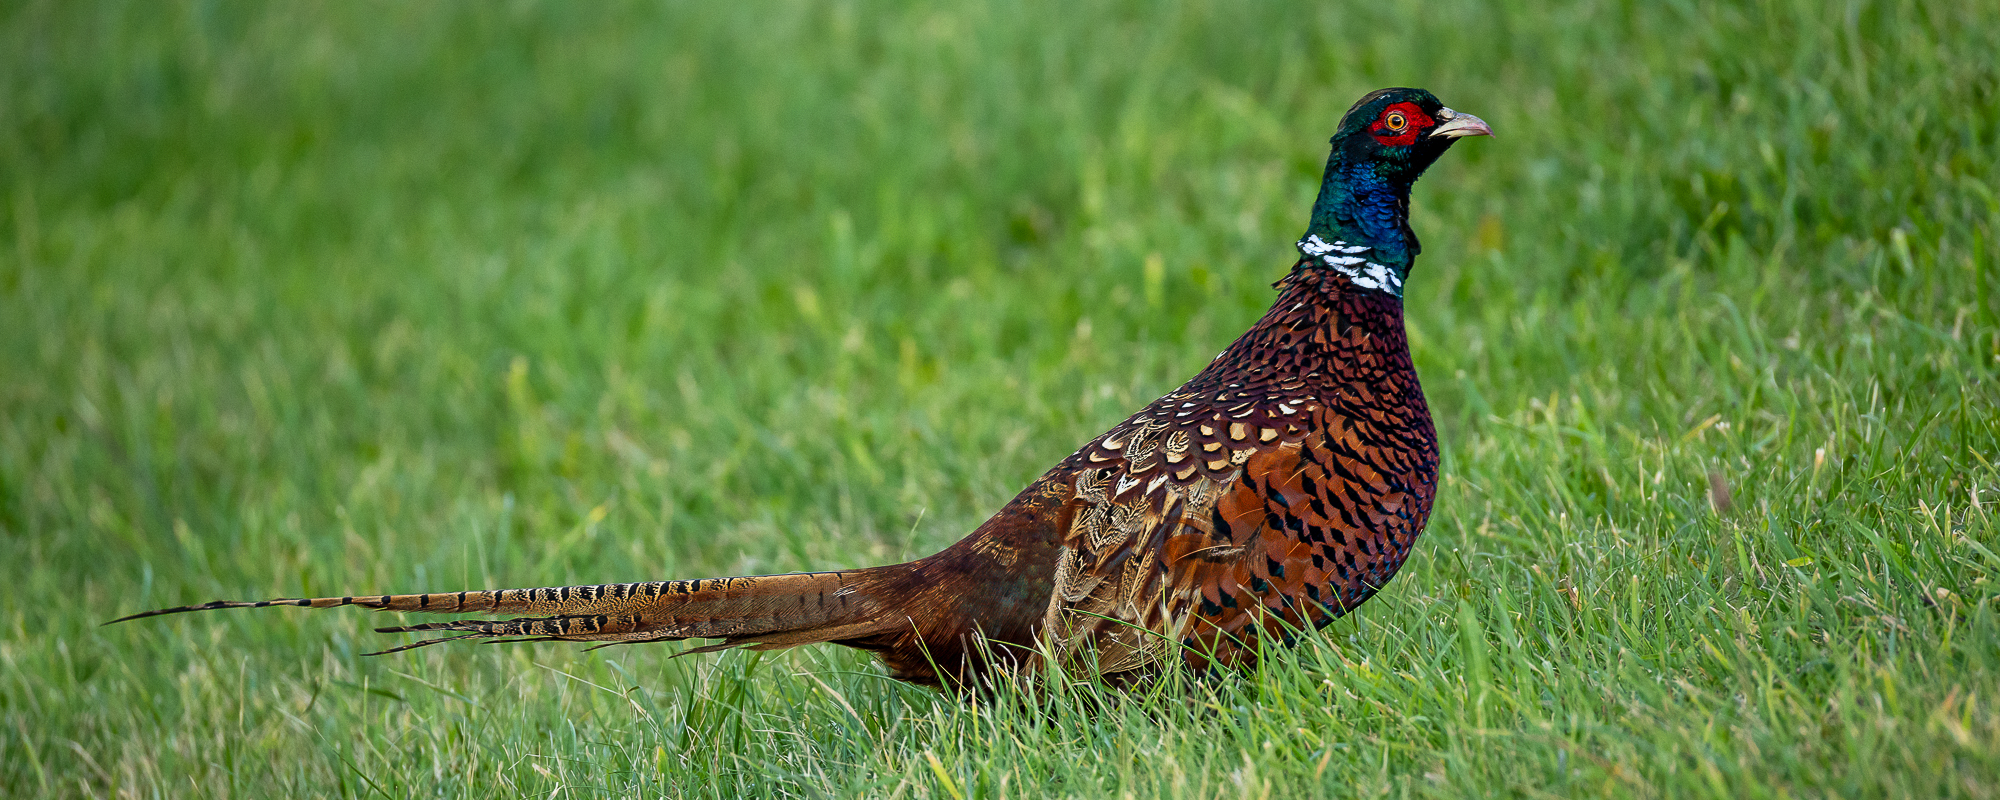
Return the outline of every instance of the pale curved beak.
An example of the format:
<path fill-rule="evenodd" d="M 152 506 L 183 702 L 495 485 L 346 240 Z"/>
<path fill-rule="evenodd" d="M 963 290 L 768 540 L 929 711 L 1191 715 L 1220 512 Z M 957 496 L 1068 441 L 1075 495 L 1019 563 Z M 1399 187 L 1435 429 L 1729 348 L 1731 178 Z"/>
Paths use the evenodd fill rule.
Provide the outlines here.
<path fill-rule="evenodd" d="M 1441 124 L 1430 133 L 1429 137 L 1456 138 L 1471 136 L 1492 136 L 1493 132 L 1487 123 L 1474 115 L 1458 112 L 1448 108 L 1441 108 L 1436 117 Z"/>

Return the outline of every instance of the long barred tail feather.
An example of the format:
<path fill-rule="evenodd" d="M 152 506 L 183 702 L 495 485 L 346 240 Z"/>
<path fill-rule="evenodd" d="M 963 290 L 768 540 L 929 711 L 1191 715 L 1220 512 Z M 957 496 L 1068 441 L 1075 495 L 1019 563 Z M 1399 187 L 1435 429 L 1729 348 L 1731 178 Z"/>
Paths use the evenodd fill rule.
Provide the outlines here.
<path fill-rule="evenodd" d="M 692 639 L 724 639 L 720 644 L 691 649 L 689 653 L 743 646 L 765 649 L 868 636 L 909 622 L 886 612 L 901 578 L 909 575 L 911 565 L 901 564 L 861 570 L 693 580 L 423 594 L 293 598 L 256 601 L 219 601 L 131 614 L 106 624 L 169 614 L 237 608 L 289 607 L 322 608 L 353 606 L 387 611 L 519 615 L 509 619 L 472 619 L 376 628 L 382 633 L 456 633 L 382 650 L 368 655 L 395 653 L 458 640 L 594 642 L 604 645 Z"/>

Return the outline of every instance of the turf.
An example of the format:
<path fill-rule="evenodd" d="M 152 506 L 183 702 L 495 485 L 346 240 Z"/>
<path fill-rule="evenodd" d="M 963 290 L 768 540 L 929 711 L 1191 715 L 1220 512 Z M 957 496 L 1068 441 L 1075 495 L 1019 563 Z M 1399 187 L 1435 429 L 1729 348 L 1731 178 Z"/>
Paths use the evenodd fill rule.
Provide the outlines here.
<path fill-rule="evenodd" d="M 0 795 L 163 797 L 721 797 L 2000 796 L 2000 312 L 2000 15 L 1971 0 L 1341 4 L 953 4 L 93 3 L 30 0 L 0 5 Z M 1416 189 L 1415 225 L 1426 243 L 1407 297 L 1414 349 L 1446 446 L 1437 513 L 1401 577 L 1360 612 L 1251 674 L 1172 681 L 1144 696 L 1055 683 L 979 708 L 887 681 L 857 654 L 825 649 L 670 659 L 673 647 L 469 646 L 365 660 L 385 643 L 364 612 L 240 612 L 97 626 L 134 610 L 212 599 L 602 582 L 867 565 L 926 553 L 959 537 L 1048 465 L 1194 372 L 1263 310 L 1302 230 L 1333 123 L 1355 96 L 1383 85 L 1418 85 L 1491 122 L 1499 138 L 1461 143 Z"/>

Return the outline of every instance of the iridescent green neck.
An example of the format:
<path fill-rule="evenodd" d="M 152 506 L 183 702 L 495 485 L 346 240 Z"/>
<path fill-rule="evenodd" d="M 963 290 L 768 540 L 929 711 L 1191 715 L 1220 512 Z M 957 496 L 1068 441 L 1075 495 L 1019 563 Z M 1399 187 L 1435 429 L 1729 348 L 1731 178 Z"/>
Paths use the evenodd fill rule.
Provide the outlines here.
<path fill-rule="evenodd" d="M 1319 267 L 1330 268 L 1349 276 L 1358 287 L 1383 291 L 1399 297 L 1419 246 L 1407 223 L 1409 184 L 1387 180 L 1368 164 L 1348 165 L 1336 154 L 1330 159 L 1306 236 L 1298 243 L 1302 254 Z"/>

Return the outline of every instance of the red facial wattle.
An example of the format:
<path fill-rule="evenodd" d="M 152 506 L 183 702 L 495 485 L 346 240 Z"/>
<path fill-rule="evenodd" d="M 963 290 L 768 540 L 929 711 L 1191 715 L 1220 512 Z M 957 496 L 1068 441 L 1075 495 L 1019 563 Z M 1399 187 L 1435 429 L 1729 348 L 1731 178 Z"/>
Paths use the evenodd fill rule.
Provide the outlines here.
<path fill-rule="evenodd" d="M 1381 144 L 1391 146 L 1406 146 L 1414 144 L 1423 131 L 1435 125 L 1435 120 L 1414 103 L 1400 102 L 1385 108 L 1369 128 L 1370 132 Z M 1392 124 L 1399 116 L 1404 123 L 1399 131 Z"/>

